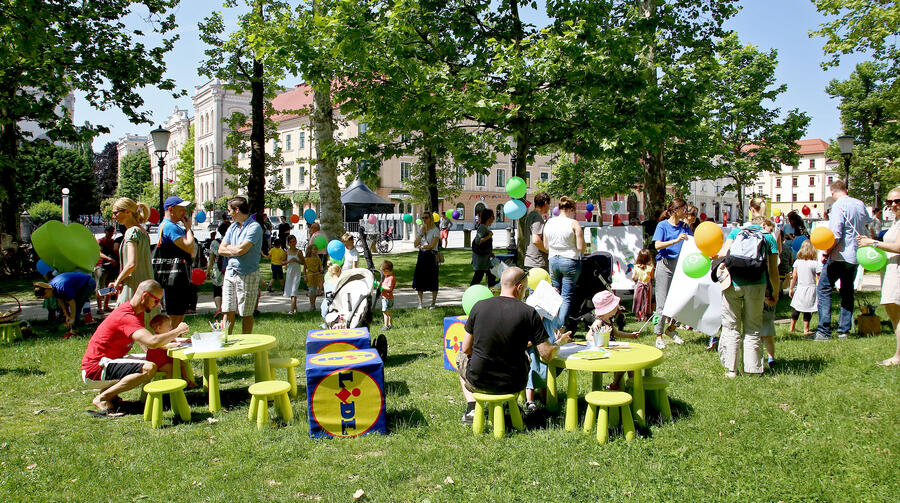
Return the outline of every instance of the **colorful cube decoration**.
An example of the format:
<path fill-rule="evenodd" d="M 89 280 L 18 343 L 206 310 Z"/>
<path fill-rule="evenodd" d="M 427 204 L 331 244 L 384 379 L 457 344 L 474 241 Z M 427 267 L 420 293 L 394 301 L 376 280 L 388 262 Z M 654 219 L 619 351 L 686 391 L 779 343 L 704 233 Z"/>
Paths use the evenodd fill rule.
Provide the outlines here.
<path fill-rule="evenodd" d="M 309 435 L 314 438 L 351 437 L 373 433 L 386 434 L 383 362 L 375 349 L 320 353 L 307 355 L 306 366 Z"/>
<path fill-rule="evenodd" d="M 457 371 L 456 360 L 462 344 L 465 333 L 464 326 L 468 316 L 457 316 L 453 317 L 445 317 L 443 323 L 444 337 L 443 341 L 444 359 L 444 368 L 448 370 Z"/>
<path fill-rule="evenodd" d="M 306 342 L 306 355 L 319 353 L 344 351 L 368 349 L 371 348 L 370 339 L 368 328 L 356 328 L 352 329 L 320 329 L 308 331 Z"/>

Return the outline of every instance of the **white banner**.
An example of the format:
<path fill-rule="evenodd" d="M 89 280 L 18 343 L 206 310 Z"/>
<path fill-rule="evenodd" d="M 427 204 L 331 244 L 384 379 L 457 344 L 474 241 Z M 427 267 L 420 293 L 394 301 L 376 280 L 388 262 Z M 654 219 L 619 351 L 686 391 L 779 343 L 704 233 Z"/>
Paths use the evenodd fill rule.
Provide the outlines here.
<path fill-rule="evenodd" d="M 700 253 L 692 236 L 683 242 L 676 268 L 670 286 L 663 311 L 664 315 L 672 318 L 710 336 L 715 336 L 721 327 L 722 307 L 722 295 L 719 283 L 713 282 L 708 273 L 699 279 L 690 278 L 684 273 L 682 265 L 686 257 L 692 253 Z"/>
<path fill-rule="evenodd" d="M 643 246 L 643 231 L 641 226 L 619 226 L 617 227 L 594 227 L 585 229 L 586 241 L 590 243 L 593 251 L 599 251 L 611 254 L 613 258 L 612 273 L 612 282 L 611 289 L 616 290 L 633 290 L 635 284 L 630 278 L 631 272 L 636 256 Z"/>
<path fill-rule="evenodd" d="M 606 214 L 627 214 L 626 201 L 608 201 L 606 204 Z"/>

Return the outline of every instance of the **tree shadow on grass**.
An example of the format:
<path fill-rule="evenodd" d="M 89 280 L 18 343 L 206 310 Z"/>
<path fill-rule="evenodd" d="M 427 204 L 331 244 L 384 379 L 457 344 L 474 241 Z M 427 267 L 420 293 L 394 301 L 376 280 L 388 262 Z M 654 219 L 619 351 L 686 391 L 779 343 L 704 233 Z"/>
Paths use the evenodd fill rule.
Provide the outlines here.
<path fill-rule="evenodd" d="M 776 365 L 771 371 L 776 375 L 812 375 L 820 373 L 827 367 L 828 363 L 826 359 L 818 357 L 806 357 L 808 358 L 786 359 L 779 359 Z"/>
<path fill-rule="evenodd" d="M 404 396 L 409 394 L 409 389 L 407 384 L 403 381 L 387 381 L 385 384 L 385 394 L 392 397 L 399 397 Z"/>
<path fill-rule="evenodd" d="M 24 368 L 18 367 L 16 368 L 0 368 L 0 376 L 11 374 L 20 377 L 42 376 L 46 374 L 46 372 L 37 368 Z"/>
<path fill-rule="evenodd" d="M 409 408 L 396 410 L 386 409 L 387 428 L 389 432 L 394 432 L 407 429 L 428 427 L 428 423 L 425 417 L 419 409 L 415 408 Z"/>
<path fill-rule="evenodd" d="M 418 352 L 416 353 L 389 354 L 387 358 L 386 366 L 400 366 L 419 359 L 424 358 L 427 356 L 425 352 Z"/>

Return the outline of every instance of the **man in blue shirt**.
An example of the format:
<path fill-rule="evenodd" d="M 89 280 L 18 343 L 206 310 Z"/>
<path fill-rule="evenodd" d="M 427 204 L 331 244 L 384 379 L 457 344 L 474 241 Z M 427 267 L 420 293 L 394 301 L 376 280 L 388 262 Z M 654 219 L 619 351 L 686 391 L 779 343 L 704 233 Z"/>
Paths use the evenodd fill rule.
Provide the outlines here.
<path fill-rule="evenodd" d="M 219 246 L 218 255 L 229 257 L 223 282 L 222 311 L 226 313 L 229 333 L 233 330 L 236 311 L 242 318 L 242 333 L 251 333 L 254 321 L 253 314 L 259 292 L 259 267 L 263 238 L 263 229 L 255 220 L 250 218 L 248 201 L 244 198 L 239 196 L 228 201 L 228 208 L 234 222 L 229 228 Z"/>
<path fill-rule="evenodd" d="M 67 327 L 71 329 L 79 319 L 83 304 L 90 299 L 96 287 L 96 282 L 90 274 L 79 272 L 70 272 L 57 275 L 49 283 L 41 282 L 34 283 L 34 293 L 37 298 L 46 299 L 55 297 L 64 315 Z"/>
<path fill-rule="evenodd" d="M 157 257 L 162 258 L 171 258 L 180 260 L 187 274 L 179 284 L 169 285 L 164 288 L 165 310 L 171 319 L 172 326 L 177 326 L 183 319 L 188 307 L 190 291 L 189 281 L 192 259 L 196 244 L 191 225 L 191 218 L 187 211 L 192 202 L 186 201 L 177 196 L 171 196 L 164 201 L 165 217 L 161 223 Z M 182 223 L 183 228 L 177 224 Z"/>
<path fill-rule="evenodd" d="M 812 338 L 817 341 L 828 341 L 831 337 L 831 317 L 832 295 L 836 282 L 840 281 L 841 306 L 838 324 L 838 339 L 846 339 L 851 328 L 854 303 L 854 285 L 858 267 L 856 255 L 857 247 L 857 236 L 868 236 L 867 227 L 871 221 L 865 206 L 860 200 L 848 196 L 846 184 L 841 179 L 831 184 L 830 189 L 836 201 L 830 208 L 829 227 L 835 236 L 835 242 L 832 248 L 825 253 L 824 267 L 817 286 L 817 296 L 819 323 L 815 334 Z"/>

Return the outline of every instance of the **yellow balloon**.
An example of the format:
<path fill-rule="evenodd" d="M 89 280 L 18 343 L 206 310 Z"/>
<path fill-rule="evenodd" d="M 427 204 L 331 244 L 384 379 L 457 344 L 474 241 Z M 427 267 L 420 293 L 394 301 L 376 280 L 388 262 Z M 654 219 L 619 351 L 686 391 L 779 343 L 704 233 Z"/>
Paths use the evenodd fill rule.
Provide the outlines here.
<path fill-rule="evenodd" d="M 438 223 L 440 220 L 440 215 L 436 212 L 434 212 L 432 216 L 433 216 L 433 221 L 434 223 Z"/>
<path fill-rule="evenodd" d="M 782 215 L 782 210 L 779 208 L 775 208 L 772 212 L 773 216 L 777 217 Z"/>
<path fill-rule="evenodd" d="M 724 236 L 720 227 L 715 222 L 702 222 L 696 229 L 694 235 L 696 245 L 701 252 L 708 257 L 712 257 L 718 254 L 724 243 Z"/>
<path fill-rule="evenodd" d="M 820 227 L 816 227 L 810 234 L 810 242 L 816 249 L 823 250 L 827 250 L 834 246 L 835 241 L 835 237 L 832 231 L 827 227 L 822 226 Z"/>
<path fill-rule="evenodd" d="M 532 268 L 528 274 L 528 285 L 531 290 L 536 290 L 536 289 L 541 281 L 546 281 L 549 285 L 550 281 L 550 275 L 545 269 L 541 268 Z"/>

